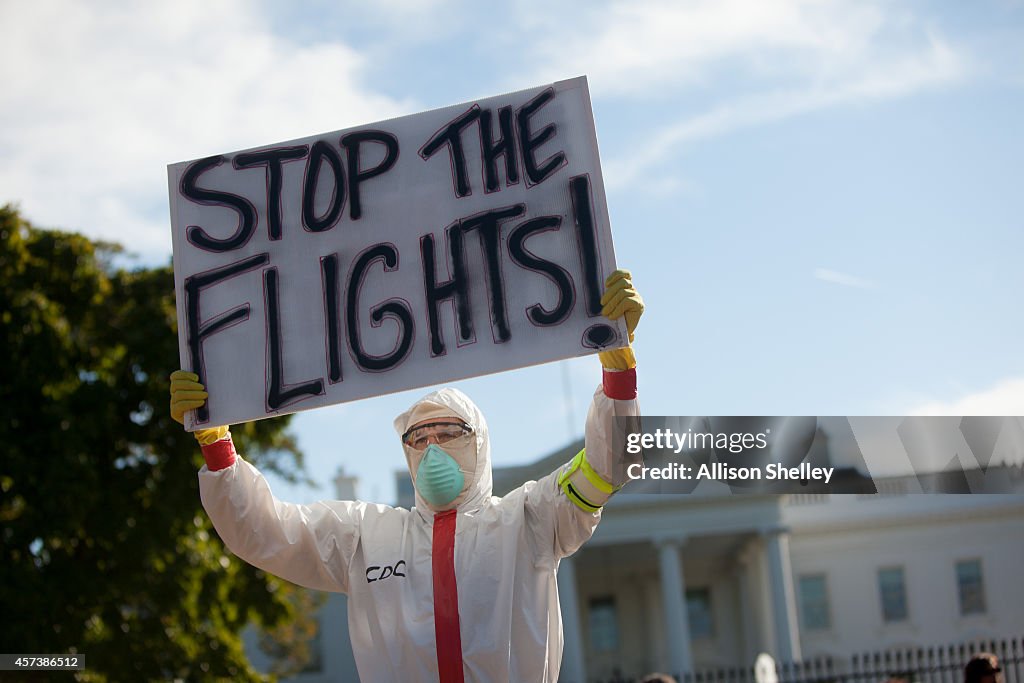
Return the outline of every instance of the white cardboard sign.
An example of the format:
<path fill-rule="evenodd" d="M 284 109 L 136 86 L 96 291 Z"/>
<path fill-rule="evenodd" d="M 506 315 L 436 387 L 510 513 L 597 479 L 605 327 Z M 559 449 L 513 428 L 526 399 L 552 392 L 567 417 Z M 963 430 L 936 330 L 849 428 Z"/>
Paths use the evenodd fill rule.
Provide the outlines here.
<path fill-rule="evenodd" d="M 513 93 L 308 138 L 170 165 L 168 169 L 181 367 L 197 373 L 211 394 L 207 406 L 188 417 L 188 429 L 241 422 L 556 360 L 625 345 L 626 328 L 599 316 L 604 279 L 616 267 L 587 81 L 581 77 Z"/>

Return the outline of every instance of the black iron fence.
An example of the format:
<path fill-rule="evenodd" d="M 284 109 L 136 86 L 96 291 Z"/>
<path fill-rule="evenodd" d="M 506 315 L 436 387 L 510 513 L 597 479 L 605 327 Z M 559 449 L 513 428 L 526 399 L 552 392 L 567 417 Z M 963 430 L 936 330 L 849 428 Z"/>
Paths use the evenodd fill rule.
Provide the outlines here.
<path fill-rule="evenodd" d="M 856 654 L 848 658 L 824 658 L 788 663 L 776 663 L 776 675 L 779 683 L 884 683 L 888 681 L 904 683 L 964 683 L 964 666 L 973 654 L 984 651 L 994 654 L 999 658 L 1004 683 L 1024 683 L 1024 636 L 1011 639 L 974 641 L 951 645 L 889 650 L 878 652 Z M 755 668 L 751 666 L 699 670 L 674 677 L 678 683 L 756 683 Z M 634 683 L 639 680 L 618 678 L 607 683 Z"/>

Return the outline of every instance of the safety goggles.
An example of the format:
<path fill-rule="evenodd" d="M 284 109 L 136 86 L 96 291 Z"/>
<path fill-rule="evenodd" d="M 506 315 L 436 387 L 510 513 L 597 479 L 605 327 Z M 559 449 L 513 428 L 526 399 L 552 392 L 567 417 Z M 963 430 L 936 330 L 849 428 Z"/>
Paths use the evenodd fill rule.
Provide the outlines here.
<path fill-rule="evenodd" d="M 407 446 L 416 450 L 425 450 L 431 441 L 436 444 L 441 445 L 472 434 L 473 430 L 464 423 L 432 422 L 416 426 L 402 435 L 402 442 Z"/>

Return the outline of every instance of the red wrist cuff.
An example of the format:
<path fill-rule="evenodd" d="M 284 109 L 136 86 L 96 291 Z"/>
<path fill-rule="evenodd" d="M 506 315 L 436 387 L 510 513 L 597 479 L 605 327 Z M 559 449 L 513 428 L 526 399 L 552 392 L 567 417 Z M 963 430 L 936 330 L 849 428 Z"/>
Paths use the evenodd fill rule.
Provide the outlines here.
<path fill-rule="evenodd" d="M 634 400 L 637 396 L 636 372 L 635 367 L 627 370 L 617 371 L 606 369 L 603 370 L 603 389 L 606 396 L 615 400 Z"/>
<path fill-rule="evenodd" d="M 237 457 L 231 438 L 225 438 L 210 445 L 201 447 L 203 456 L 210 471 L 217 471 L 231 466 Z"/>

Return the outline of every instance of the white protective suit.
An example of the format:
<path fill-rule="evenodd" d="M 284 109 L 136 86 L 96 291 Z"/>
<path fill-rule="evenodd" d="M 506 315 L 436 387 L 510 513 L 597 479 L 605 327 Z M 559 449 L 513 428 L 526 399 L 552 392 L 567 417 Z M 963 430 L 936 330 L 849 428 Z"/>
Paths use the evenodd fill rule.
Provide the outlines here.
<path fill-rule="evenodd" d="M 252 565 L 307 588 L 348 593 L 349 627 L 357 667 L 363 683 L 438 681 L 432 573 L 432 534 L 434 515 L 418 493 L 413 510 L 355 501 L 326 501 L 307 506 L 285 503 L 274 498 L 264 477 L 240 457 L 229 467 L 212 473 L 205 465 L 199 473 L 202 502 L 227 548 Z M 573 553 L 591 536 L 601 516 L 576 507 L 557 486 L 561 468 L 537 481 L 529 481 L 502 498 L 492 496 L 491 456 L 487 425 L 479 409 L 462 392 L 446 388 L 421 399 L 446 405 L 476 431 L 477 463 L 470 490 L 455 512 L 454 559 L 464 681 L 555 683 L 562 657 L 562 632 L 556 578 L 559 560 Z M 637 400 L 612 400 L 598 387 L 586 423 L 586 460 L 603 479 L 619 486 L 611 477 L 623 467 L 614 467 L 611 443 L 614 416 L 639 415 Z M 396 431 L 403 434 L 410 411 L 395 419 Z"/>

